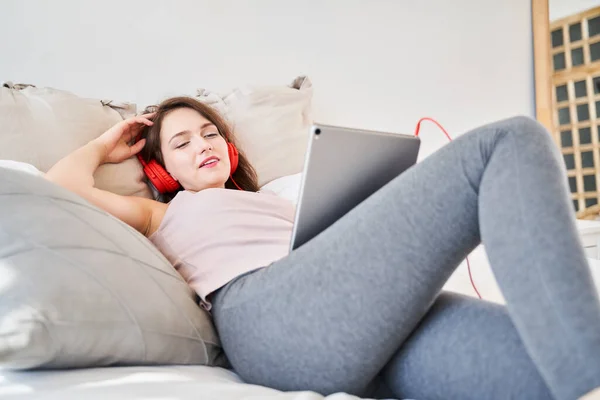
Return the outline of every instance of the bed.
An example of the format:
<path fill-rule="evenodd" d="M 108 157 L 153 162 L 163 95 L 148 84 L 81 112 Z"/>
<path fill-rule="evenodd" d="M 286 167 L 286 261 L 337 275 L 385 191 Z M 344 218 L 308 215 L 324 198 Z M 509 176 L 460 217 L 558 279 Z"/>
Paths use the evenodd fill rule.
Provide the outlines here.
<path fill-rule="evenodd" d="M 313 392 L 285 393 L 265 387 L 246 384 L 232 371 L 220 366 L 208 366 L 211 360 L 202 359 L 197 365 L 178 365 L 115 367 L 100 367 L 87 360 L 87 367 L 70 366 L 66 369 L 28 370 L 22 371 L 0 366 L 0 398 L 21 399 L 167 399 L 171 400 L 202 399 L 232 399 L 348 400 L 357 398 L 344 393 L 338 393 L 325 397 Z M 12 93 L 0 99 L 11 102 L 12 112 L 0 116 L 0 125 L 16 128 L 14 132 L 3 130 L 0 134 L 0 169 L 12 169 L 31 176 L 39 175 L 61 157 L 84 143 L 127 115 L 129 108 L 119 103 L 81 99 L 69 94 L 49 89 L 37 91 L 31 85 L 21 88 L 1 88 Z M 263 189 L 296 202 L 301 178 L 299 171 L 303 162 L 304 131 L 311 118 L 307 111 L 310 104 L 310 81 L 299 76 L 290 87 L 244 90 L 237 90 L 227 96 L 216 96 L 208 91 L 198 90 L 203 100 L 242 114 L 228 117 L 242 121 L 250 156 L 255 158 Z M 97 185 L 103 189 L 126 195 L 153 196 L 142 179 L 140 167 L 133 159 L 122 165 L 107 166 L 95 176 Z M 501 303 L 503 299 L 493 278 L 483 246 L 479 246 L 469 257 L 474 280 L 484 299 Z M 596 259 L 600 222 L 580 222 L 580 230 L 596 283 L 600 283 L 600 262 Z M 475 296 L 464 262 L 446 284 L 445 289 Z M 5 277 L 0 250 L 0 307 L 0 342 L 6 340 L 6 321 L 15 321 L 6 317 L 5 290 L 11 282 Z M 47 116 L 46 111 L 68 106 L 68 110 L 63 110 L 47 120 L 42 117 L 30 119 L 31 115 Z M 126 287 L 121 294 L 133 296 L 126 301 L 134 302 L 149 286 L 131 295 Z M 183 285 L 173 277 L 169 283 L 173 292 L 183 291 Z M 73 298 L 84 299 L 79 294 L 69 294 L 61 307 L 69 306 Z M 56 116 L 66 116 L 74 128 L 65 134 L 67 125 Z M 20 107 L 26 116 L 19 119 L 29 124 L 14 124 Z M 24 209 L 24 203 L 15 205 L 15 215 Z M 6 362 L 7 357 L 0 345 L 0 361 Z M 288 140 L 281 141 L 281 132 L 287 132 Z M 236 99 L 248 109 L 235 107 Z M 150 286 L 158 277 L 154 276 L 146 282 Z M 21 349 L 27 351 L 28 343 L 20 343 Z M 192 303 L 188 297 L 175 301 L 187 301 L 188 306 Z M 26 181 L 25 174 L 14 182 Z M 90 136 L 82 138 L 81 131 L 86 131 Z M 107 221 L 117 230 L 116 221 Z M 0 215 L 4 218 L 17 218 L 13 215 Z M 163 269 L 160 280 L 169 273 Z M 279 110 L 277 115 L 271 115 L 274 108 Z M 29 134 L 23 134 L 22 129 L 30 129 Z M 7 189 L 5 180 L 0 192 Z M 78 199 L 71 197 L 69 201 L 77 203 Z M 86 354 L 79 354 L 79 359 L 85 359 Z M 20 106 L 19 96 L 25 96 Z M 263 147 L 251 147 L 254 142 Z M 39 143 L 35 149 L 30 143 Z M 278 135 L 278 140 L 268 142 Z M 3 238 L 0 229 L 0 245 Z M 27 340 L 36 339 L 26 335 Z"/>

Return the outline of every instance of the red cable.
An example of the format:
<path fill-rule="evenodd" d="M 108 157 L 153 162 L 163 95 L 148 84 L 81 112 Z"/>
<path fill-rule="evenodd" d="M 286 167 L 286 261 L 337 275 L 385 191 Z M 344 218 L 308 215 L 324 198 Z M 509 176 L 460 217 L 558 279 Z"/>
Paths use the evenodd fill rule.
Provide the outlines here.
<path fill-rule="evenodd" d="M 415 136 L 419 137 L 418 136 L 419 132 L 422 121 L 427 120 L 432 122 L 436 124 L 443 132 L 449 140 L 450 141 L 452 141 L 452 139 L 448 133 L 443 127 L 442 125 L 432 118 L 428 117 L 423 117 L 418 121 L 415 132 Z"/>
<path fill-rule="evenodd" d="M 467 264 L 468 268 L 468 272 L 471 284 L 475 291 L 477 295 L 481 300 L 482 298 L 482 297 L 477 289 L 475 284 L 471 273 L 471 269 L 468 257 L 466 257 Z"/>
<path fill-rule="evenodd" d="M 443 132 L 450 141 L 452 141 L 452 139 L 448 133 L 443 127 L 442 125 L 432 118 L 428 117 L 422 117 L 418 122 L 416 126 L 415 132 L 414 136 L 418 137 L 422 121 L 427 120 L 432 122 L 436 124 Z M 466 258 L 470 282 L 478 297 L 481 299 L 482 297 L 477 289 L 472 276 L 470 264 L 467 256 Z"/>

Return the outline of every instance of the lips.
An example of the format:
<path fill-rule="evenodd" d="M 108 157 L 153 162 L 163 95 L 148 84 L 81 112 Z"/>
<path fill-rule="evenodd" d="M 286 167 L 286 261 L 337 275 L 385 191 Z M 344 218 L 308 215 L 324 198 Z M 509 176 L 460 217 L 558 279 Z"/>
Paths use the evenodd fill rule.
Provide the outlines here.
<path fill-rule="evenodd" d="M 212 156 L 207 158 L 200 163 L 199 168 L 202 168 L 206 166 L 209 167 L 216 165 L 216 164 L 219 160 L 219 158 L 214 156 Z M 206 165 L 208 163 L 212 161 L 216 161 L 216 162 Z"/>

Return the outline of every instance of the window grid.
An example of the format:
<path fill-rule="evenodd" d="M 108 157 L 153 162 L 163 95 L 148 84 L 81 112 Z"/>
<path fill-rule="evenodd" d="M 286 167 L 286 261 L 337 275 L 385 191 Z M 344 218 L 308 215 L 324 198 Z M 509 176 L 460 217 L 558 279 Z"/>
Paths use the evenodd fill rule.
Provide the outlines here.
<path fill-rule="evenodd" d="M 600 58 L 593 61 L 590 46 L 600 43 L 600 34 L 595 34 L 595 27 L 590 38 L 590 27 L 588 21 L 600 16 L 600 6 L 552 23 L 550 30 L 552 47 L 555 43 L 562 43 L 552 48 L 553 88 L 552 92 L 554 108 L 553 114 L 555 130 L 552 134 L 561 150 L 567 169 L 573 203 L 577 212 L 599 203 L 600 175 L 600 114 L 600 87 L 596 87 L 600 82 Z M 581 54 L 583 50 L 583 63 L 574 65 L 573 54 L 578 58 Z M 566 85 L 567 99 L 558 101 L 557 92 L 564 98 L 564 89 Z M 583 129 L 587 143 L 581 143 Z M 569 136 L 566 132 L 571 132 L 571 141 L 568 140 Z M 558 69 L 554 59 L 559 61 Z M 591 143 L 589 142 L 587 129 L 589 132 Z M 566 143 L 563 147 L 563 137 Z M 580 121 L 579 116 L 585 117 Z M 564 56 L 564 69 L 562 64 Z M 571 41 L 571 37 L 577 40 Z M 573 168 L 569 165 L 573 162 Z"/>

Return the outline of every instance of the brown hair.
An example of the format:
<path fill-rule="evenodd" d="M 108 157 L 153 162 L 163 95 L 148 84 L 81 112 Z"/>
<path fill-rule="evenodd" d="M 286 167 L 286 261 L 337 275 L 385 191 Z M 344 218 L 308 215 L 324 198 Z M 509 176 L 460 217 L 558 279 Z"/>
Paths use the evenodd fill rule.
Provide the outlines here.
<path fill-rule="evenodd" d="M 152 118 L 154 124 L 151 126 L 147 126 L 143 129 L 141 137 L 146 138 L 146 143 L 140 154 L 143 159 L 147 161 L 154 159 L 165 169 L 165 165 L 160 144 L 160 133 L 163 120 L 167 114 L 174 110 L 181 108 L 188 108 L 196 111 L 216 126 L 219 132 L 227 142 L 231 142 L 238 149 L 239 157 L 237 168 L 232 177 L 241 189 L 248 191 L 257 192 L 259 189 L 256 171 L 237 144 L 232 131 L 221 115 L 212 107 L 190 97 L 175 97 L 164 100 L 157 106 L 147 107 L 144 113 L 153 112 L 157 112 Z M 162 195 L 161 201 L 169 202 L 181 190 L 181 187 L 178 191 Z M 232 189 L 237 189 L 230 177 L 225 184 L 225 188 Z"/>

